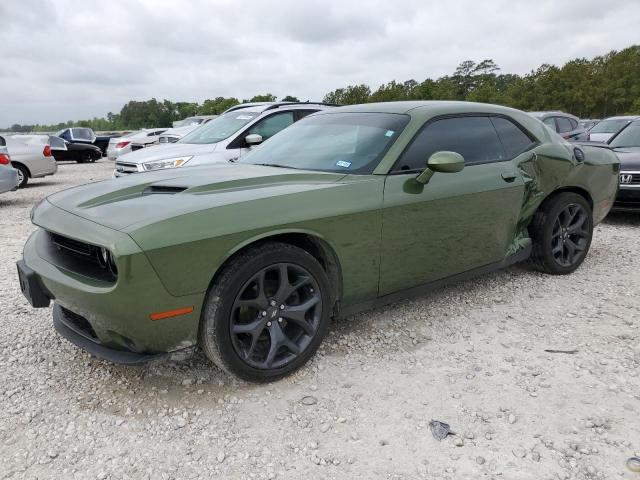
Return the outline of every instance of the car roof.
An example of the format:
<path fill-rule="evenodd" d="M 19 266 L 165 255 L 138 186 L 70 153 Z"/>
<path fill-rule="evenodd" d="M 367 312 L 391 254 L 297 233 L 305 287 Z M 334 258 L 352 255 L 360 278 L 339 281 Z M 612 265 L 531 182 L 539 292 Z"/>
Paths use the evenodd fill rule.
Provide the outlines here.
<path fill-rule="evenodd" d="M 628 115 L 624 116 L 614 116 L 605 118 L 604 120 L 626 120 L 633 121 L 639 119 L 640 119 L 640 116 L 634 115 Z"/>
<path fill-rule="evenodd" d="M 521 111 L 510 108 L 497 105 L 473 102 L 459 101 L 452 101 L 431 100 L 427 101 L 404 101 L 371 103 L 338 107 L 335 112 L 354 112 L 387 113 L 405 114 L 411 112 L 419 111 L 423 112 L 435 110 L 450 110 L 454 113 L 463 112 L 476 113 L 485 113 L 510 114 L 515 112 L 522 113 Z"/>
<path fill-rule="evenodd" d="M 579 120 L 579 118 L 569 113 L 561 111 L 535 111 L 531 112 L 527 112 L 530 114 L 537 117 L 554 116 L 563 116 L 571 118 L 577 120 Z"/>

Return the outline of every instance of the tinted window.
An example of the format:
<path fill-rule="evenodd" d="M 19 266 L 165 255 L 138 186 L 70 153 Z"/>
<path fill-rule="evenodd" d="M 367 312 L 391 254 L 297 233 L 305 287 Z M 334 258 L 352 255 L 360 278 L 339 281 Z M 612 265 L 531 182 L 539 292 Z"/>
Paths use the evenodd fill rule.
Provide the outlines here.
<path fill-rule="evenodd" d="M 492 117 L 491 120 L 496 130 L 504 148 L 507 157 L 511 158 L 523 152 L 532 146 L 534 142 L 517 126 L 513 122 L 501 117 Z"/>
<path fill-rule="evenodd" d="M 556 126 L 555 122 L 554 117 L 548 117 L 543 120 L 543 123 L 553 130 L 554 131 L 556 131 Z"/>
<path fill-rule="evenodd" d="M 570 122 L 572 127 L 572 130 L 574 130 L 578 128 L 578 123 L 577 121 L 573 119 L 569 119 Z"/>
<path fill-rule="evenodd" d="M 427 160 L 433 153 L 440 151 L 452 151 L 461 154 L 464 158 L 467 165 L 507 159 L 495 129 L 488 117 L 461 117 L 438 120 L 429 124 L 420 132 L 414 138 L 412 142 L 402 155 L 394 170 L 421 170 L 425 168 Z"/>
<path fill-rule="evenodd" d="M 569 119 L 565 117 L 557 117 L 556 119 L 558 127 L 558 133 L 564 133 L 572 131 L 574 129 Z"/>
<path fill-rule="evenodd" d="M 248 130 L 247 134 L 257 134 L 262 136 L 263 140 L 266 140 L 280 131 L 294 123 L 294 116 L 293 112 L 284 112 L 269 116 L 263 120 L 258 122 Z"/>

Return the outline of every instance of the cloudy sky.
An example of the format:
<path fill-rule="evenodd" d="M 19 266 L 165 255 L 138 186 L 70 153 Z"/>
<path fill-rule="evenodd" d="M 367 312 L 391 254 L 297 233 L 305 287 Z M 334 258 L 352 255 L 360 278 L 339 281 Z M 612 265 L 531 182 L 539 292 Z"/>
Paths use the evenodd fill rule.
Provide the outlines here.
<path fill-rule="evenodd" d="M 349 84 L 365 83 L 374 88 L 390 80 L 435 78 L 452 72 L 462 60 L 493 58 L 505 73 L 525 73 L 543 63 L 559 64 L 576 57 L 590 57 L 639 43 L 640 3 L 636 0 L 537 0 L 455 0 L 427 2 L 423 0 L 320 0 L 0 0 L 2 35 L 0 45 L 0 127 L 18 123 L 48 123 L 99 116 L 118 111 L 130 99 L 166 98 L 175 101 L 198 101 L 217 96 L 247 98 L 259 93 L 321 100 L 326 92 Z"/>

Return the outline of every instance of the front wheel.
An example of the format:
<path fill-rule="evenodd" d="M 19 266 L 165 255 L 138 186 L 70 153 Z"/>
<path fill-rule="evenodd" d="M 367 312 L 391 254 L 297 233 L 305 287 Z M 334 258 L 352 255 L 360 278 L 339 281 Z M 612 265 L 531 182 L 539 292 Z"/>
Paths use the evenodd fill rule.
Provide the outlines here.
<path fill-rule="evenodd" d="M 590 247 L 593 233 L 593 215 L 590 205 L 580 194 L 565 192 L 554 196 L 544 203 L 534 217 L 529 228 L 533 244 L 533 248 L 530 260 L 534 267 L 543 272 L 559 275 L 573 272 L 582 264 Z"/>
<path fill-rule="evenodd" d="M 251 249 L 239 255 L 221 274 L 208 293 L 200 328 L 200 344 L 208 358 L 225 371 L 248 381 L 274 381 L 300 368 L 313 356 L 327 331 L 332 309 L 332 296 L 327 276 L 321 265 L 306 251 L 291 245 L 279 243 L 269 243 Z"/>

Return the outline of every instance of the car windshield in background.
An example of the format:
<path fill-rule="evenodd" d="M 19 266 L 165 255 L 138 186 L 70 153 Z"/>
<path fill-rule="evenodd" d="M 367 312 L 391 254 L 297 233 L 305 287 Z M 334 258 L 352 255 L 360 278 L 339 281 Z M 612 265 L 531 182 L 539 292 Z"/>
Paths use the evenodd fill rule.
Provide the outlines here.
<path fill-rule="evenodd" d="M 210 144 L 219 142 L 227 138 L 236 132 L 260 114 L 259 112 L 250 112 L 242 110 L 222 115 L 191 132 L 178 141 L 178 143 L 201 144 Z"/>
<path fill-rule="evenodd" d="M 627 127 L 610 142 L 610 146 L 613 148 L 636 147 L 640 147 L 640 122 L 634 122 Z"/>
<path fill-rule="evenodd" d="M 381 158 L 405 127 L 409 120 L 408 115 L 375 113 L 333 113 L 314 115 L 306 118 L 283 130 L 263 145 L 240 160 L 241 163 L 271 165 L 291 168 L 346 173 L 368 174 L 372 172 Z"/>
<path fill-rule="evenodd" d="M 590 131 L 592 133 L 615 133 L 621 130 L 625 125 L 629 123 L 629 120 L 624 120 L 604 120 L 595 125 Z"/>

